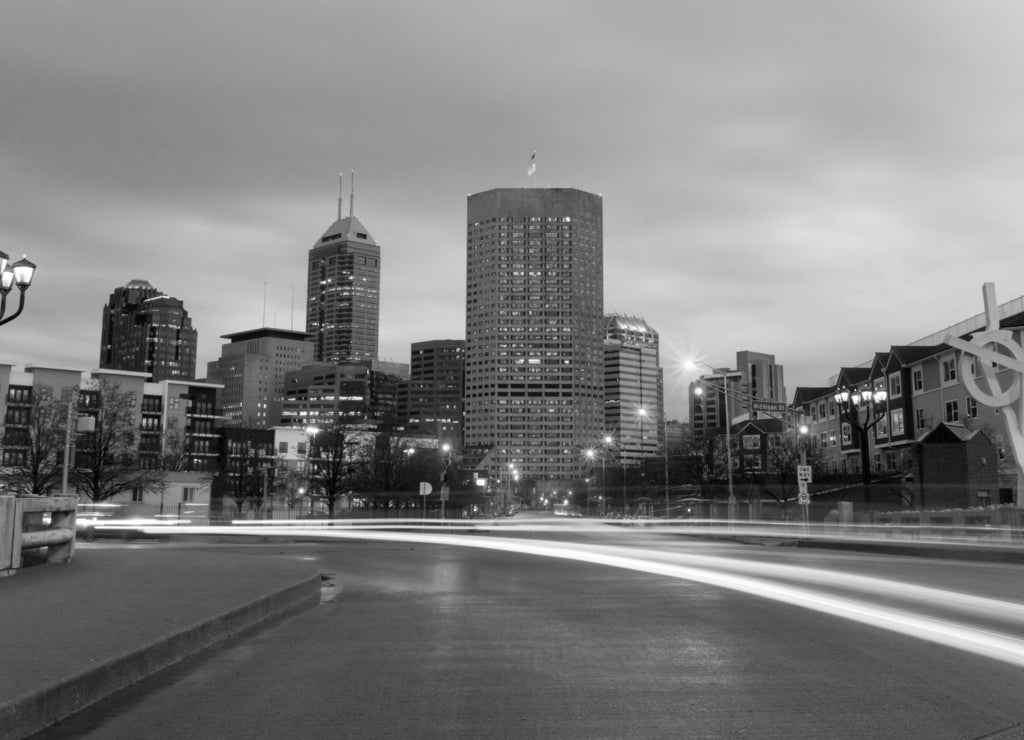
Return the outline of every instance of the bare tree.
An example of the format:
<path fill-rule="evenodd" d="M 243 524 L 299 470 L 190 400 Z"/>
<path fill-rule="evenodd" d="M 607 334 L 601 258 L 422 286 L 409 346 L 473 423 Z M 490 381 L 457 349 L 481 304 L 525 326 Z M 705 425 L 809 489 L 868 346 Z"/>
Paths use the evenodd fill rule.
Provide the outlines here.
<path fill-rule="evenodd" d="M 763 480 L 762 487 L 763 492 L 775 500 L 783 508 L 783 518 L 788 518 L 789 491 L 797 479 L 797 467 L 804 464 L 821 469 L 822 453 L 820 448 L 813 447 L 790 436 L 782 435 L 775 443 L 770 445 L 767 454 L 767 467 L 779 485 L 779 493 L 774 492 Z"/>
<path fill-rule="evenodd" d="M 68 473 L 75 486 L 94 502 L 101 502 L 136 488 L 149 489 L 158 486 L 162 477 L 160 471 L 141 467 L 139 452 L 139 425 L 133 393 L 122 390 L 112 378 L 102 377 L 96 383 L 95 391 L 81 393 L 79 411 L 95 417 L 95 431 L 79 435 L 76 450 L 75 466 Z"/>
<path fill-rule="evenodd" d="M 68 411 L 68 403 L 53 399 L 44 399 L 34 393 L 31 408 L 25 409 L 27 426 L 12 424 L 10 418 L 4 434 L 4 446 L 9 449 L 20 448 L 20 454 L 12 455 L 9 464 L 0 470 L 0 479 L 9 491 L 17 495 L 43 495 L 49 493 L 61 483 L 63 472 L 63 457 L 65 446 Z"/>
<path fill-rule="evenodd" d="M 242 514 L 247 506 L 256 511 L 263 505 L 266 468 L 273 463 L 273 450 L 261 436 L 259 430 L 251 429 L 242 429 L 228 439 L 228 452 L 223 467 L 217 471 L 213 480 L 212 487 L 234 502 L 238 513 Z"/>
<path fill-rule="evenodd" d="M 329 513 L 333 513 L 337 500 L 358 481 L 365 482 L 373 459 L 374 435 L 343 423 L 337 423 L 328 429 L 322 430 L 314 437 L 309 457 L 311 496 L 319 488 L 323 496 Z"/>

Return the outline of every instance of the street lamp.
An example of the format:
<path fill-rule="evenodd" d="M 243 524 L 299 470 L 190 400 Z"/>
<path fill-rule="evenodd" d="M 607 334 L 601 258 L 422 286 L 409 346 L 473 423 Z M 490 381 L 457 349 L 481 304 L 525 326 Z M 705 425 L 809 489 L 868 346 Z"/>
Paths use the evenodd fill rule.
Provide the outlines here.
<path fill-rule="evenodd" d="M 440 495 L 441 501 L 441 519 L 444 520 L 445 516 L 445 506 L 448 490 L 448 469 L 450 462 L 450 455 L 452 447 L 449 443 L 445 443 L 441 446 L 442 458 L 441 489 Z"/>
<path fill-rule="evenodd" d="M 30 286 L 37 266 L 24 257 L 17 262 L 10 264 L 8 255 L 0 251 L 0 325 L 6 324 L 19 316 L 23 311 L 25 300 L 25 293 Z M 15 285 L 19 288 L 19 304 L 15 313 L 8 317 L 2 318 L 6 311 L 7 297 Z"/>
<path fill-rule="evenodd" d="M 308 475 L 310 504 L 310 514 L 312 517 L 315 513 L 314 495 L 315 489 L 315 469 L 312 460 L 314 456 L 315 442 L 316 436 L 321 430 L 315 426 L 309 426 L 304 429 L 310 439 L 309 450 L 307 456 L 307 461 L 309 465 Z"/>
<path fill-rule="evenodd" d="M 883 405 L 887 399 L 887 392 L 883 389 L 875 390 L 870 384 L 861 389 L 846 387 L 837 388 L 834 398 L 839 410 L 840 421 L 845 420 L 857 433 L 860 450 L 865 507 L 870 509 L 870 463 L 867 432 L 884 418 L 887 409 Z M 865 412 L 863 422 L 861 418 L 861 410 Z"/>
<path fill-rule="evenodd" d="M 736 516 L 736 501 L 734 492 L 732 470 L 731 435 L 731 425 L 732 421 L 729 406 L 729 394 L 728 383 L 730 378 L 742 378 L 742 373 L 737 371 L 731 372 L 723 372 L 702 361 L 688 361 L 685 365 L 690 369 L 695 369 L 698 364 L 710 370 L 711 374 L 703 377 L 721 379 L 724 402 L 725 417 L 725 438 L 727 462 L 728 508 L 728 517 L 731 521 Z M 695 395 L 703 394 L 703 387 L 699 384 L 694 390 Z"/>
<path fill-rule="evenodd" d="M 644 421 L 647 415 L 647 409 L 641 406 L 637 412 L 639 420 L 640 448 L 638 462 L 640 467 L 641 489 L 641 497 L 646 499 L 646 477 L 644 447 Z"/>
<path fill-rule="evenodd" d="M 585 453 L 588 463 L 588 472 L 592 469 L 594 458 L 596 453 L 594 449 L 588 448 Z M 587 509 L 587 513 L 589 517 L 589 506 L 592 489 L 590 485 L 591 480 L 588 476 L 587 480 L 588 486 Z M 602 468 L 603 470 L 604 461 L 602 457 Z M 604 484 L 603 477 L 602 479 L 602 487 Z"/>

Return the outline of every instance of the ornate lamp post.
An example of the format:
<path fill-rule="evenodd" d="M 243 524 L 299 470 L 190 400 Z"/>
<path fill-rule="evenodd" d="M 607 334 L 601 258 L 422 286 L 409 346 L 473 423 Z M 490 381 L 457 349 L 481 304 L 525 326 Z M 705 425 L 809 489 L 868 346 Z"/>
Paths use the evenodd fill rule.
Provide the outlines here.
<path fill-rule="evenodd" d="M 16 319 L 22 313 L 25 302 L 25 293 L 30 286 L 37 266 L 24 257 L 17 262 L 10 264 L 8 255 L 0 251 L 0 326 Z M 7 298 L 14 286 L 19 288 L 19 304 L 17 310 L 8 317 L 4 317 L 7 306 Z"/>
<path fill-rule="evenodd" d="M 839 388 L 833 397 L 839 409 L 841 421 L 846 421 L 857 433 L 857 440 L 860 451 L 865 507 L 870 508 L 870 484 L 871 474 L 867 432 L 877 424 L 885 415 L 887 410 L 884 405 L 888 394 L 885 390 L 876 390 L 868 385 L 861 389 L 845 387 Z"/>

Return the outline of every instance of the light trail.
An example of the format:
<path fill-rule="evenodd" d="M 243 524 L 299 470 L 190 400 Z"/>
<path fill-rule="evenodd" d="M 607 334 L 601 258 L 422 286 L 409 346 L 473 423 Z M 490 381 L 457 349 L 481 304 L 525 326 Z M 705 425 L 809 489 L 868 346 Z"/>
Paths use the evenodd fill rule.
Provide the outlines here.
<path fill-rule="evenodd" d="M 672 554 L 635 548 L 493 537 L 454 537 L 450 534 L 403 531 L 374 531 L 361 527 L 273 527 L 265 526 L 192 527 L 174 526 L 174 533 L 237 536 L 311 536 L 316 538 L 373 541 L 390 541 L 463 547 L 540 556 L 620 568 L 715 586 L 803 608 L 1024 667 L 1024 639 L 968 625 L 767 580 L 783 571 L 786 577 L 833 586 L 848 584 L 861 590 L 906 598 L 914 598 L 944 609 L 952 606 L 980 617 L 1000 616 L 1024 627 L 1024 608 L 1020 604 L 845 573 L 819 574 L 805 567 L 768 565 L 707 556 Z M 152 527 L 143 531 L 166 533 L 163 527 Z M 756 573 L 757 577 L 733 571 Z M 683 559 L 690 564 L 668 561 Z"/>

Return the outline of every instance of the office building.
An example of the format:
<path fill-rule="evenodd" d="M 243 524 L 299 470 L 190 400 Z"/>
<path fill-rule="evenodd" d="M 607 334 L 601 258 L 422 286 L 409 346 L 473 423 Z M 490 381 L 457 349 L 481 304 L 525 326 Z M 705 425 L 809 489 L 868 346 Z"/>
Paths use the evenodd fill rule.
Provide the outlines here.
<path fill-rule="evenodd" d="M 479 464 L 493 477 L 513 466 L 523 477 L 535 480 L 563 480 L 581 477 L 582 451 L 596 443 L 604 427 L 602 363 L 603 318 L 603 202 L 601 196 L 574 189 L 499 188 L 468 196 L 467 234 L 465 446 L 489 450 Z"/>
<path fill-rule="evenodd" d="M 103 310 L 101 339 L 100 368 L 145 373 L 155 382 L 171 379 L 186 380 L 195 379 L 197 334 L 182 301 L 163 294 L 146 281 L 135 279 L 113 292 Z"/>
<path fill-rule="evenodd" d="M 604 363 L 604 430 L 613 440 L 623 464 L 634 464 L 660 452 L 664 431 L 664 404 L 662 371 L 660 367 L 658 334 L 641 318 L 622 315 L 610 315 L 605 318 Z"/>
<path fill-rule="evenodd" d="M 463 408 L 463 389 L 465 340 L 433 340 L 411 344 L 410 379 L 400 385 L 399 416 L 406 431 L 411 434 L 423 434 L 436 438 L 440 444 L 449 444 L 455 449 L 462 448 Z"/>
<path fill-rule="evenodd" d="M 343 364 L 317 363 L 286 373 L 281 424 L 287 426 L 331 428 L 335 424 L 358 425 L 394 425 L 397 420 L 399 385 L 409 377 L 408 365 L 378 360 L 369 360 Z"/>
<path fill-rule="evenodd" d="M 308 252 L 308 270 L 306 329 L 314 348 L 314 361 L 338 363 L 355 362 L 377 358 L 379 345 L 380 281 L 380 248 L 365 227 L 353 214 L 354 200 L 352 196 L 349 216 L 342 218 L 340 197 L 337 219 L 324 233 Z"/>
<path fill-rule="evenodd" d="M 286 373 L 302 368 L 312 362 L 313 347 L 306 333 L 287 330 L 263 327 L 263 328 L 223 335 L 229 342 L 221 346 L 221 357 L 207 364 L 207 380 L 224 386 L 220 400 L 223 425 L 235 427 L 268 428 L 280 423 L 282 402 L 284 395 Z"/>

